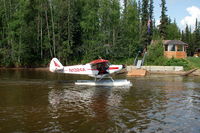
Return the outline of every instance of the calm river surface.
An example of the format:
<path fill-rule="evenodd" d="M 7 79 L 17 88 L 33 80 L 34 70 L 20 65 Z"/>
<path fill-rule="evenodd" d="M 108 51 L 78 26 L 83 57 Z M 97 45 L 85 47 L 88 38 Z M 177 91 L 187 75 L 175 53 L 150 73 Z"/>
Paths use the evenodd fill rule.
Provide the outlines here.
<path fill-rule="evenodd" d="M 86 76 L 56 74 L 45 71 L 23 70 L 0 70 L 0 133 L 29 133 L 33 132 L 58 133 L 142 133 L 157 133 L 200 133 L 200 77 L 185 77 L 169 75 L 152 75 L 145 77 L 139 77 L 127 78 L 132 82 L 133 86 L 128 88 L 129 87 L 86 87 L 74 86 L 73 81 L 80 79 L 91 79 Z M 126 75 L 115 76 L 114 78 L 126 78 Z"/>

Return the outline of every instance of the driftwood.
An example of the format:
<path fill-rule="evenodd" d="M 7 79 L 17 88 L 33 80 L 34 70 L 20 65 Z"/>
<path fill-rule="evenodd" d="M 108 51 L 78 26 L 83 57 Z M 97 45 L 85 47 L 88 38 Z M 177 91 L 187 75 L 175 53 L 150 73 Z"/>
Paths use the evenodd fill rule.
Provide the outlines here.
<path fill-rule="evenodd" d="M 196 68 L 194 69 L 193 69 L 184 73 L 183 76 L 187 76 L 191 74 L 197 70 L 199 69 Z"/>

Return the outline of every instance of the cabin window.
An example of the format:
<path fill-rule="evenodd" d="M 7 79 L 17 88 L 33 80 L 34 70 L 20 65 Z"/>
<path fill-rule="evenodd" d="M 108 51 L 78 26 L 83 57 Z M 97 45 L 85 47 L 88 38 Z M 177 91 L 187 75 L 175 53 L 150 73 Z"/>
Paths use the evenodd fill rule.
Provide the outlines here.
<path fill-rule="evenodd" d="M 165 45 L 165 51 L 168 51 L 168 45 Z"/>
<path fill-rule="evenodd" d="M 171 51 L 175 51 L 175 45 L 171 44 L 172 45 L 168 45 L 168 50 Z"/>
<path fill-rule="evenodd" d="M 92 64 L 91 67 L 94 71 L 95 70 L 97 69 L 97 65 L 96 64 Z"/>
<path fill-rule="evenodd" d="M 177 51 L 184 51 L 184 49 L 183 45 L 177 45 Z"/>

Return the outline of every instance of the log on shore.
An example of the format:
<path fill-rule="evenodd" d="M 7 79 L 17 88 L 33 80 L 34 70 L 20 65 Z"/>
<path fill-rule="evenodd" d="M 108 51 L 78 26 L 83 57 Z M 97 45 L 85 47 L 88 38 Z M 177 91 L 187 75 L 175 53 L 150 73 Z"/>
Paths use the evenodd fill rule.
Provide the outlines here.
<path fill-rule="evenodd" d="M 193 69 L 184 73 L 183 76 L 187 76 L 191 74 L 197 70 L 199 69 L 196 68 L 194 69 Z"/>

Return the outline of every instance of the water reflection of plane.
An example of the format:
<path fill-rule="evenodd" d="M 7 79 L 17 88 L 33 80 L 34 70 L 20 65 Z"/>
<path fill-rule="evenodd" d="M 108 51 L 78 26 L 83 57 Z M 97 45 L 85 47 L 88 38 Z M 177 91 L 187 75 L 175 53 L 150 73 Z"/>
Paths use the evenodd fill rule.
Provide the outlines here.
<path fill-rule="evenodd" d="M 112 91 L 111 93 L 111 89 L 106 89 L 108 88 L 104 89 L 102 88 L 100 89 L 95 89 L 95 91 L 92 97 L 91 98 L 92 103 L 91 101 L 90 106 L 90 107 L 94 113 L 93 119 L 94 121 L 98 121 L 103 122 L 109 119 L 109 96 L 110 98 Z"/>
<path fill-rule="evenodd" d="M 89 117 L 96 121 L 102 121 L 107 120 L 111 117 L 109 117 L 112 113 L 112 109 L 110 109 L 114 106 L 119 106 L 122 98 L 121 93 L 126 92 L 130 89 L 128 88 L 107 88 L 109 87 L 103 88 L 97 88 L 95 87 L 91 88 L 84 88 L 75 90 L 63 89 L 52 89 L 49 93 L 48 99 L 50 104 L 50 112 L 53 113 L 55 118 L 59 117 L 59 115 L 55 117 L 56 114 L 61 114 L 55 112 L 60 112 L 61 110 L 65 110 L 64 113 L 71 112 L 83 112 L 80 114 L 84 115 L 81 117 Z M 118 91 L 119 93 L 113 93 L 113 91 Z"/>

